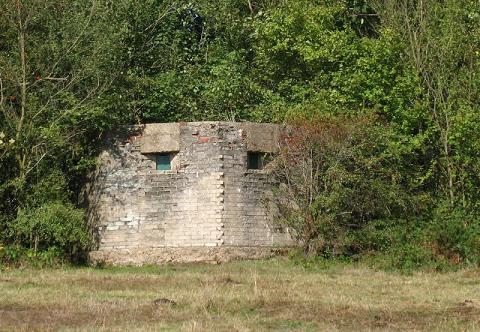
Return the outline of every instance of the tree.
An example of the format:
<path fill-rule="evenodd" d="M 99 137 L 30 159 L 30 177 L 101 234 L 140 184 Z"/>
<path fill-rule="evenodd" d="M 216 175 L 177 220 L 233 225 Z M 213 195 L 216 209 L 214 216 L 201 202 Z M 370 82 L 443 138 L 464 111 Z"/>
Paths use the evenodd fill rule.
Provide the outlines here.
<path fill-rule="evenodd" d="M 291 134 L 285 138 L 279 157 L 275 161 L 273 174 L 278 186 L 274 191 L 273 198 L 281 223 L 290 229 L 307 254 L 318 253 L 333 255 L 342 253 L 346 231 L 350 229 L 360 229 L 373 220 L 408 215 L 416 204 L 414 196 L 409 193 L 406 183 L 396 166 L 397 158 L 388 151 L 392 140 L 390 127 L 378 124 L 377 118 L 366 116 L 348 118 L 344 117 L 323 117 L 294 122 L 291 128 Z"/>
<path fill-rule="evenodd" d="M 0 208 L 2 216 L 0 227 L 10 228 L 16 221 L 17 215 L 29 215 L 22 212 L 53 203 L 65 204 L 74 198 L 71 192 L 74 177 L 88 161 L 91 150 L 86 142 L 96 133 L 107 126 L 103 120 L 112 115 L 103 113 L 100 98 L 110 85 L 114 77 L 115 38 L 116 33 L 109 28 L 106 8 L 95 1 L 41 1 L 1 0 L 0 5 L 0 131 L 1 140 L 0 147 Z M 58 191 L 54 192 L 41 185 L 52 176 L 64 186 L 52 186 Z M 39 191 L 40 187 L 47 190 L 49 194 Z M 64 181 L 68 175 L 70 181 Z"/>
<path fill-rule="evenodd" d="M 400 118 L 403 111 L 411 107 L 416 95 L 416 82 L 409 69 L 401 60 L 402 46 L 399 37 L 394 31 L 378 27 L 375 34 L 360 35 L 356 28 L 358 15 L 344 2 L 312 1 L 293 1 L 268 12 L 264 19 L 258 22 L 255 47 L 256 57 L 256 73 L 262 86 L 284 102 L 286 113 L 318 112 L 323 113 L 355 113 L 373 109 L 391 119 Z"/>
<path fill-rule="evenodd" d="M 478 195 L 475 188 L 480 184 L 478 174 L 480 118 L 478 110 L 480 103 L 480 81 L 479 77 L 480 69 L 480 9 L 477 1 L 467 0 L 450 0 L 441 2 L 426 0 L 403 0 L 397 1 L 379 0 L 374 2 L 376 10 L 386 26 L 398 32 L 401 36 L 405 45 L 404 56 L 405 61 L 411 64 L 419 78 L 423 92 L 417 96 L 417 103 L 421 105 L 424 113 L 429 119 L 430 126 L 424 129 L 428 133 L 430 141 L 436 151 L 430 167 L 433 171 L 431 175 L 438 187 L 434 189 L 453 206 L 478 209 Z"/>

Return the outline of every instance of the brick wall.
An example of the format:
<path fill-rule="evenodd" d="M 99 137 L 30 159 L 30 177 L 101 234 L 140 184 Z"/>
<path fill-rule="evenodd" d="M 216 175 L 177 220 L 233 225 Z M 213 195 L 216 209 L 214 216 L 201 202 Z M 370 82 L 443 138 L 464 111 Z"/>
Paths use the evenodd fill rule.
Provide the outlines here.
<path fill-rule="evenodd" d="M 215 122 L 194 122 L 196 123 L 152 124 L 132 127 L 112 133 L 107 140 L 105 149 L 99 157 L 99 167 L 89 195 L 90 204 L 89 211 L 90 221 L 95 224 L 98 231 L 98 252 L 117 252 L 139 249 L 144 253 L 147 249 L 156 250 L 163 248 L 262 247 L 292 244 L 289 236 L 274 225 L 265 208 L 264 198 L 270 187 L 268 170 L 247 170 L 247 151 L 275 153 L 282 128 L 276 125 L 266 124 Z M 172 171 L 156 171 L 154 153 L 173 152 Z"/>

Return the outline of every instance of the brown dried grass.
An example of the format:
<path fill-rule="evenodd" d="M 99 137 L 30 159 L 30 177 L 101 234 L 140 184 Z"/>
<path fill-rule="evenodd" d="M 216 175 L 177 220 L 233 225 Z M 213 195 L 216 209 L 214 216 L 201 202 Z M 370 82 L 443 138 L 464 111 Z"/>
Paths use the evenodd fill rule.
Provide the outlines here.
<path fill-rule="evenodd" d="M 236 262 L 220 265 L 186 265 L 136 268 L 25 270 L 5 270 L 0 272 L 0 330 L 31 331 L 154 331 L 162 330 L 181 331 L 321 331 L 389 331 L 402 330 L 425 331 L 480 331 L 480 270 L 469 270 L 443 274 L 419 273 L 408 276 L 399 274 L 374 271 L 366 268 L 340 265 L 324 270 L 306 270 L 283 259 Z"/>

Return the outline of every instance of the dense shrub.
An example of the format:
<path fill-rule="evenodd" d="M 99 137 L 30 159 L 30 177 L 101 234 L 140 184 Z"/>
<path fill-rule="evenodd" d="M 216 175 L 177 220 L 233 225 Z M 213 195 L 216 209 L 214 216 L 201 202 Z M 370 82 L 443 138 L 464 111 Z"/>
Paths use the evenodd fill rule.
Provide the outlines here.
<path fill-rule="evenodd" d="M 410 220 L 400 219 L 374 220 L 361 229 L 349 231 L 349 243 L 350 253 L 356 259 L 382 269 L 414 270 L 423 267 L 427 267 L 433 269 L 443 269 L 445 262 L 437 256 L 431 244 L 431 240 L 428 235 L 429 222 L 416 218 Z"/>
<path fill-rule="evenodd" d="M 33 249 L 35 252 L 47 250 L 53 247 L 55 252 L 61 253 L 72 259 L 77 258 L 89 244 L 89 236 L 84 223 L 84 215 L 83 210 L 79 209 L 68 203 L 56 202 L 50 202 L 27 211 L 21 211 L 15 221 L 9 224 L 8 235 L 16 245 L 25 248 Z"/>
<path fill-rule="evenodd" d="M 62 265 L 66 263 L 63 251 L 56 247 L 50 247 L 44 250 L 40 250 L 30 249 L 19 246 L 10 245 L 5 247 L 0 247 L 0 265 L 3 264 L 8 266 L 23 267 L 23 266 L 39 268 L 46 267 L 54 267 Z"/>
<path fill-rule="evenodd" d="M 454 264 L 462 263 L 471 264 L 480 264 L 480 216 L 462 209 L 448 209 L 448 206 L 444 207 L 442 206 L 435 211 L 434 220 L 429 230 L 429 236 L 435 245 L 436 253 L 444 257 Z"/>
<path fill-rule="evenodd" d="M 427 219 L 415 218 L 408 220 L 402 219 L 376 220 L 369 223 L 363 228 L 349 231 L 347 245 L 349 249 L 346 253 L 353 259 L 363 261 L 378 268 L 405 270 L 409 271 L 419 269 L 445 270 L 457 267 L 476 265 L 480 262 L 480 227 L 478 217 L 458 210 L 447 211 L 439 208 L 436 213 Z"/>
<path fill-rule="evenodd" d="M 349 230 L 356 230 L 368 226 L 372 220 L 391 218 L 400 215 L 410 215 L 420 204 L 420 200 L 408 192 L 401 174 L 396 166 L 396 159 L 388 149 L 390 131 L 387 126 L 378 125 L 376 119 L 370 116 L 349 117 L 319 117 L 293 123 L 290 136 L 285 137 L 284 144 L 274 166 L 273 174 L 278 184 L 273 196 L 280 222 L 289 228 L 292 234 L 309 254 L 317 253 L 328 254 L 333 256 L 340 255 L 351 249 L 348 245 L 347 235 Z"/>

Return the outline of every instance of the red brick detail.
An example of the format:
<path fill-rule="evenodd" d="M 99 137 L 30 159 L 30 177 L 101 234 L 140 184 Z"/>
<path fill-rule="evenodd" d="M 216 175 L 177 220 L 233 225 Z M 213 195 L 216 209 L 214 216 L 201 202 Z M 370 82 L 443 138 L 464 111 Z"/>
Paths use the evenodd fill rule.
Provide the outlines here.
<path fill-rule="evenodd" d="M 198 138 L 198 142 L 201 143 L 205 143 L 209 142 L 210 138 L 208 137 L 203 136 L 199 136 Z"/>

